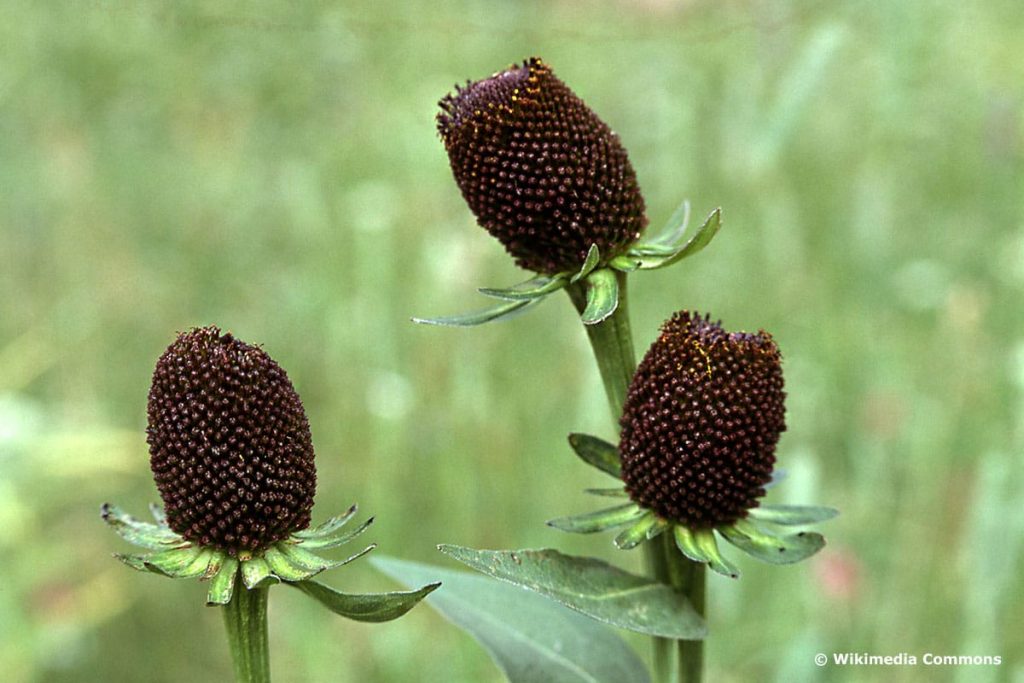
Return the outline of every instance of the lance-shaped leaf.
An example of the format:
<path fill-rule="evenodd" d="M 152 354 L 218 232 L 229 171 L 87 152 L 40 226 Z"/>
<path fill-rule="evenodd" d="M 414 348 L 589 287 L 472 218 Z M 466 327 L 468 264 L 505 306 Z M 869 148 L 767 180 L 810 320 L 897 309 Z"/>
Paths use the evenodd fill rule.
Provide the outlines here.
<path fill-rule="evenodd" d="M 571 276 L 570 283 L 575 283 L 588 276 L 596 267 L 600 260 L 600 252 L 596 243 L 591 245 L 586 256 L 583 264 L 578 272 Z"/>
<path fill-rule="evenodd" d="M 431 595 L 427 602 L 455 624 L 469 633 L 485 648 L 510 683 L 650 683 L 644 665 L 634 652 L 612 629 L 543 597 L 480 575 L 378 556 L 370 561 L 379 569 L 406 585 L 414 586 L 429 581 L 442 580 L 444 588 Z"/>
<path fill-rule="evenodd" d="M 262 557 L 255 557 L 241 561 L 241 571 L 243 582 L 247 589 L 252 589 L 266 585 L 280 582 L 280 578 L 274 574 L 266 560 Z"/>
<path fill-rule="evenodd" d="M 293 536 L 302 539 L 316 538 L 326 536 L 332 534 L 336 531 L 344 526 L 358 512 L 358 506 L 354 504 L 344 513 L 330 518 L 323 523 L 315 527 L 295 532 Z"/>
<path fill-rule="evenodd" d="M 621 464 L 617 447 L 597 437 L 580 433 L 569 434 L 568 440 L 575 453 L 585 462 L 617 478 L 621 478 Z"/>
<path fill-rule="evenodd" d="M 508 288 L 480 288 L 478 291 L 486 296 L 509 301 L 517 301 L 537 299 L 565 287 L 568 282 L 565 277 L 560 275 L 552 277 L 539 276 Z"/>
<path fill-rule="evenodd" d="M 585 493 L 597 496 L 619 498 L 628 498 L 628 492 L 623 488 L 589 488 L 584 490 Z"/>
<path fill-rule="evenodd" d="M 636 245 L 630 249 L 631 253 L 648 256 L 670 255 L 679 249 L 690 220 L 690 204 L 689 200 L 684 200 L 676 209 L 658 234 L 652 238 Z"/>
<path fill-rule="evenodd" d="M 586 280 L 586 306 L 581 316 L 582 322 L 586 325 L 594 325 L 606 320 L 617 309 L 619 301 L 618 284 L 617 276 L 613 270 L 606 268 L 602 268 L 591 273 Z"/>
<path fill-rule="evenodd" d="M 816 506 L 780 505 L 763 505 L 749 511 L 750 517 L 759 521 L 782 525 L 801 525 L 812 524 L 832 519 L 838 515 L 838 510 L 833 508 Z"/>
<path fill-rule="evenodd" d="M 669 266 L 702 250 L 708 245 L 721 228 L 721 208 L 716 208 L 709 216 L 704 223 L 692 237 L 680 248 L 676 251 L 665 255 L 641 255 L 640 269 L 655 269 Z"/>
<path fill-rule="evenodd" d="M 724 558 L 720 553 L 712 530 L 690 530 L 681 525 L 675 525 L 674 530 L 674 539 L 678 548 L 685 556 L 694 561 L 707 564 L 713 571 L 732 578 L 738 578 L 740 574 L 739 570 Z"/>
<path fill-rule="evenodd" d="M 309 550 L 319 550 L 337 547 L 349 542 L 363 533 L 374 521 L 375 517 L 370 517 L 363 523 L 354 529 L 347 532 L 338 534 L 333 536 L 328 534 L 301 540 L 301 548 Z M 287 540 L 283 543 L 290 543 Z"/>
<path fill-rule="evenodd" d="M 169 529 L 154 524 L 143 522 L 125 513 L 118 507 L 110 504 L 104 504 L 101 508 L 101 515 L 104 521 L 128 542 L 138 546 L 154 550 L 164 550 L 188 545 L 187 541 Z"/>
<path fill-rule="evenodd" d="M 598 559 L 566 555 L 552 549 L 534 550 L 481 550 L 442 544 L 439 549 L 451 557 L 485 574 L 541 594 L 594 619 L 619 627 L 645 634 L 677 639 L 703 639 L 706 635 L 706 625 L 686 599 L 666 585 L 652 579 L 631 574 Z"/>
<path fill-rule="evenodd" d="M 198 546 L 186 546 L 188 547 L 167 550 L 149 555 L 143 558 L 147 567 L 158 573 L 162 573 L 168 576 L 177 577 L 189 568 L 202 555 L 208 564 L 209 556 L 209 551 Z"/>
<path fill-rule="evenodd" d="M 434 582 L 414 591 L 406 592 L 394 592 L 367 594 L 349 594 L 341 592 L 315 581 L 307 580 L 288 584 L 312 597 L 336 614 L 356 621 L 378 623 L 392 620 L 404 615 L 429 594 L 440 586 L 441 582 Z"/>
<path fill-rule="evenodd" d="M 211 580 L 207 595 L 207 605 L 224 605 L 230 602 L 232 597 L 239 567 L 238 559 L 231 557 L 226 557 L 219 571 Z"/>
<path fill-rule="evenodd" d="M 619 271 L 627 273 L 633 272 L 640 268 L 641 259 L 632 256 L 624 255 L 620 255 L 611 260 L 608 265 L 612 268 Z"/>
<path fill-rule="evenodd" d="M 803 560 L 815 554 L 825 546 L 825 540 L 820 534 L 808 532 L 777 536 L 744 520 L 739 520 L 734 526 L 721 528 L 720 532 L 727 541 L 756 559 L 773 564 L 792 564 Z"/>
<path fill-rule="evenodd" d="M 660 521 L 653 512 L 648 511 L 618 535 L 614 540 L 614 545 L 621 550 L 629 550 L 635 548 L 642 542 L 657 535 L 657 529 L 663 530 L 668 525 L 664 523 L 659 524 Z"/>
<path fill-rule="evenodd" d="M 457 327 L 469 327 L 491 322 L 510 318 L 522 312 L 528 307 L 536 303 L 542 299 L 532 299 L 520 301 L 511 301 L 492 308 L 460 315 L 428 319 L 422 318 L 412 318 L 413 322 L 421 324 Z"/>
<path fill-rule="evenodd" d="M 630 502 L 622 505 L 593 512 L 553 519 L 546 522 L 548 525 L 563 531 L 574 533 L 594 533 L 621 526 L 633 522 L 644 515 L 645 511 L 634 503 Z"/>

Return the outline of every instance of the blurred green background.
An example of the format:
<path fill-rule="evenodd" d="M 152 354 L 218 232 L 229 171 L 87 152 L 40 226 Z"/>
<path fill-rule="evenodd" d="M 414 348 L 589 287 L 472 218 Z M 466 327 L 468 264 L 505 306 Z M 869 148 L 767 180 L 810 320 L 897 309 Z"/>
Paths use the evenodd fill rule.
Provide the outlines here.
<path fill-rule="evenodd" d="M 833 504 L 844 514 L 825 529 L 830 545 L 812 561 L 787 570 L 741 562 L 742 581 L 711 578 L 709 681 L 1024 681 L 1024 472 L 1024 15 L 1017 0 L 968 3 L 643 0 L 612 2 L 419 2 L 78 0 L 73 2 L 10 0 L 0 30 L 0 656 L 5 681 L 214 681 L 231 676 L 220 620 L 198 584 L 132 573 L 110 557 L 129 548 L 100 523 L 99 504 L 110 500 L 139 515 L 155 497 L 144 438 L 145 398 L 154 361 L 179 330 L 213 322 L 266 349 L 287 369 L 307 405 L 320 464 L 316 520 L 357 502 L 378 520 L 370 534 L 386 554 L 443 564 L 438 541 L 485 547 L 553 546 L 639 567 L 639 555 L 612 551 L 609 537 L 569 538 L 543 526 L 544 519 L 594 507 L 577 489 L 605 483 L 572 456 L 563 439 L 572 430 L 613 437 L 597 372 L 567 298 L 561 295 L 514 321 L 470 330 L 416 327 L 409 317 L 460 312 L 485 304 L 474 287 L 507 285 L 524 278 L 464 207 L 433 126 L 437 100 L 456 83 L 479 78 L 532 54 L 540 55 L 620 134 L 631 154 L 656 228 L 688 196 L 697 220 L 721 204 L 726 228 L 707 251 L 677 267 L 632 277 L 633 320 L 640 352 L 677 308 L 709 309 L 730 328 L 772 330 L 786 357 L 789 426 L 778 453 L 789 480 L 770 494 L 773 501 Z M 390 625 L 360 625 L 333 617 L 296 592 L 279 589 L 271 599 L 273 665 L 281 681 L 498 681 L 500 675 L 477 644 L 425 607 Z M 1001 654 L 1000 668 L 818 669 L 814 652 Z M 364 561 L 335 572 L 328 582 L 351 591 L 397 587 Z"/>

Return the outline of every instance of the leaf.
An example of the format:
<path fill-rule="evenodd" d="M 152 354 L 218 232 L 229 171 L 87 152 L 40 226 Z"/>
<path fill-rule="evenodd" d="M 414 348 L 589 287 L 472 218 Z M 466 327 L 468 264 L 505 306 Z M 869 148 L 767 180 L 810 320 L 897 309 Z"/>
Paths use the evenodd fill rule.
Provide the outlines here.
<path fill-rule="evenodd" d="M 659 520 L 653 512 L 648 511 L 635 522 L 618 535 L 614 540 L 615 546 L 621 550 L 629 550 L 636 547 L 645 540 L 649 539 L 649 534 L 653 532 L 655 528 L 659 526 Z"/>
<path fill-rule="evenodd" d="M 650 683 L 642 662 L 628 645 L 611 629 L 542 597 L 478 575 L 379 556 L 369 561 L 380 570 L 406 585 L 419 585 L 426 581 L 442 580 L 444 588 L 431 596 L 427 602 L 455 624 L 469 633 L 486 649 L 510 683 Z"/>
<path fill-rule="evenodd" d="M 609 261 L 609 267 L 619 271 L 628 273 L 636 271 L 640 266 L 641 261 L 637 258 L 626 255 L 620 255 Z"/>
<path fill-rule="evenodd" d="M 267 561 L 261 557 L 254 557 L 241 562 L 241 570 L 243 582 L 247 589 L 251 590 L 262 585 L 281 582 L 279 578 L 273 574 Z"/>
<path fill-rule="evenodd" d="M 568 281 L 562 276 L 549 277 L 545 276 L 539 276 L 508 288 L 497 289 L 493 288 L 481 288 L 477 291 L 486 296 L 509 301 L 517 301 L 537 299 L 565 287 Z"/>
<path fill-rule="evenodd" d="M 724 527 L 719 530 L 726 540 L 755 559 L 772 564 L 792 564 L 808 558 L 815 554 L 825 546 L 825 539 L 820 534 L 808 532 L 777 536 L 743 520 L 739 520 L 733 527 Z"/>
<path fill-rule="evenodd" d="M 294 539 L 299 543 L 303 549 L 310 550 L 318 549 L 318 550 L 334 548 L 344 544 L 352 540 L 364 532 L 374 521 L 375 517 L 371 517 L 358 527 L 348 532 L 334 536 L 325 534 L 305 539 Z M 290 543 L 286 539 L 285 543 Z"/>
<path fill-rule="evenodd" d="M 712 530 L 691 530 L 681 525 L 675 525 L 674 530 L 674 539 L 679 550 L 688 558 L 693 561 L 707 564 L 713 571 L 732 578 L 739 578 L 739 570 L 721 556 Z"/>
<path fill-rule="evenodd" d="M 677 250 L 689 224 L 691 207 L 688 199 L 684 201 L 677 207 L 659 233 L 647 242 L 636 245 L 635 249 L 640 252 L 651 251 L 655 253 L 646 255 L 655 255 L 671 253 Z"/>
<path fill-rule="evenodd" d="M 631 523 L 644 515 L 645 511 L 634 503 L 630 502 L 625 504 L 589 513 L 552 519 L 546 522 L 549 526 L 571 533 L 594 533 Z"/>
<path fill-rule="evenodd" d="M 323 523 L 311 529 L 300 530 L 292 534 L 292 536 L 303 539 L 320 537 L 328 535 L 343 527 L 358 511 L 358 505 L 354 504 L 345 513 L 330 518 Z"/>
<path fill-rule="evenodd" d="M 618 306 L 618 281 L 615 272 L 610 269 L 601 269 L 593 272 L 586 278 L 586 307 L 581 316 L 582 322 L 586 325 L 592 325 L 600 323 L 612 315 Z"/>
<path fill-rule="evenodd" d="M 666 585 L 652 579 L 631 574 L 598 559 L 566 555 L 552 549 L 532 550 L 479 550 L 451 545 L 442 545 L 438 548 L 449 556 L 483 573 L 541 594 L 601 622 L 645 634 L 685 640 L 704 639 L 707 626 L 685 598 Z"/>
<path fill-rule="evenodd" d="M 621 478 L 621 464 L 617 446 L 594 436 L 580 433 L 571 433 L 568 438 L 570 445 L 578 456 L 587 463 L 617 478 Z"/>
<path fill-rule="evenodd" d="M 598 264 L 600 259 L 600 252 L 596 243 L 591 245 L 586 256 L 583 264 L 578 272 L 571 276 L 569 283 L 575 283 L 588 276 Z"/>
<path fill-rule="evenodd" d="M 584 490 L 585 493 L 597 496 L 619 498 L 627 498 L 629 494 L 625 489 L 620 487 L 621 488 L 589 488 Z"/>
<path fill-rule="evenodd" d="M 142 558 L 145 565 L 152 571 L 175 577 L 190 567 L 194 561 L 202 555 L 208 563 L 209 558 L 208 551 L 197 546 L 186 546 L 186 547 L 162 551 Z"/>
<path fill-rule="evenodd" d="M 834 508 L 815 506 L 777 505 L 763 505 L 749 511 L 749 516 L 759 521 L 782 525 L 800 525 L 811 524 L 826 521 L 835 517 L 840 513 Z"/>
<path fill-rule="evenodd" d="M 695 234 L 678 250 L 665 255 L 645 256 L 642 260 L 640 269 L 655 269 L 669 266 L 702 250 L 708 245 L 721 228 L 721 208 L 716 208 L 709 216 Z"/>
<path fill-rule="evenodd" d="M 220 571 L 212 578 L 207 596 L 207 605 L 211 606 L 216 605 L 224 605 L 231 601 L 239 566 L 238 559 L 231 557 L 226 557 Z"/>
<path fill-rule="evenodd" d="M 101 508 L 101 517 L 110 526 L 125 540 L 134 545 L 154 550 L 165 550 L 188 545 L 187 541 L 169 529 L 154 524 L 143 522 L 128 515 L 115 505 L 105 504 Z"/>
<path fill-rule="evenodd" d="M 396 619 L 404 615 L 429 594 L 440 586 L 440 582 L 431 583 L 411 592 L 394 592 L 367 594 L 349 594 L 341 592 L 315 581 L 306 580 L 287 584 L 300 590 L 318 601 L 334 613 L 347 618 L 362 622 L 380 623 Z"/>
<path fill-rule="evenodd" d="M 519 301 L 511 301 L 492 308 L 460 315 L 430 319 L 412 318 L 413 322 L 421 324 L 441 326 L 460 327 L 469 327 L 500 320 L 507 319 L 521 312 L 530 305 L 537 303 L 540 299 Z"/>

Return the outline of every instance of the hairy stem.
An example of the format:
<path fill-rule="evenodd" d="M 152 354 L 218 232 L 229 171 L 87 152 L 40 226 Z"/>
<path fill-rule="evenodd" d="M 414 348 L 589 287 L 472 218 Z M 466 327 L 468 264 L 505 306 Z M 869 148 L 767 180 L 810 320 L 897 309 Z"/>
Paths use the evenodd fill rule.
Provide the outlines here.
<path fill-rule="evenodd" d="M 619 302 L 615 312 L 601 323 L 584 326 L 601 374 L 613 420 L 616 426 L 622 414 L 625 398 L 636 368 L 636 362 L 628 313 L 627 275 L 617 271 Z M 644 544 L 646 567 L 651 576 L 683 593 L 703 617 L 705 609 L 705 566 L 686 560 L 676 549 L 670 534 L 663 534 L 658 538 Z M 652 637 L 655 680 L 665 683 L 696 683 L 702 680 L 703 662 L 703 641 L 675 641 L 663 638 Z M 567 291 L 576 309 L 582 314 L 586 307 L 586 290 L 583 282 L 568 286 Z"/>
<path fill-rule="evenodd" d="M 239 576 L 235 580 L 235 584 L 232 599 L 223 609 L 224 621 L 226 628 L 237 683 L 270 683 L 270 675 L 267 618 L 268 587 L 247 589 Z"/>

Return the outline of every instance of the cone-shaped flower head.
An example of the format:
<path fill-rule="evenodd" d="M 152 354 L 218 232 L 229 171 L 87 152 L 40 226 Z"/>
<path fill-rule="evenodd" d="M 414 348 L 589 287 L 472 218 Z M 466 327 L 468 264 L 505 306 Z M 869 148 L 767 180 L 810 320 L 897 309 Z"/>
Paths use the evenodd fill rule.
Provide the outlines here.
<path fill-rule="evenodd" d="M 314 455 L 308 422 L 300 399 L 284 370 L 261 349 L 244 343 L 212 326 L 181 333 L 157 361 L 149 394 L 147 439 L 154 478 L 164 503 L 169 527 L 192 543 L 218 548 L 234 555 L 242 551 L 260 551 L 309 525 L 316 482 Z"/>
<path fill-rule="evenodd" d="M 644 201 L 626 152 L 615 133 L 537 57 L 492 76 L 457 89 L 441 100 L 437 121 L 457 184 L 481 226 L 498 239 L 521 267 L 548 275 L 580 268 L 592 243 L 597 245 L 605 261 L 617 255 L 638 238 L 646 223 Z"/>
<path fill-rule="evenodd" d="M 785 428 L 783 379 L 778 348 L 769 334 L 729 333 L 705 316 L 682 310 L 664 324 L 661 333 L 640 364 L 628 392 L 621 421 L 620 453 L 623 478 L 632 500 L 662 517 L 695 530 L 727 525 L 746 516 L 749 509 L 756 507 L 772 474 L 776 444 Z"/>

